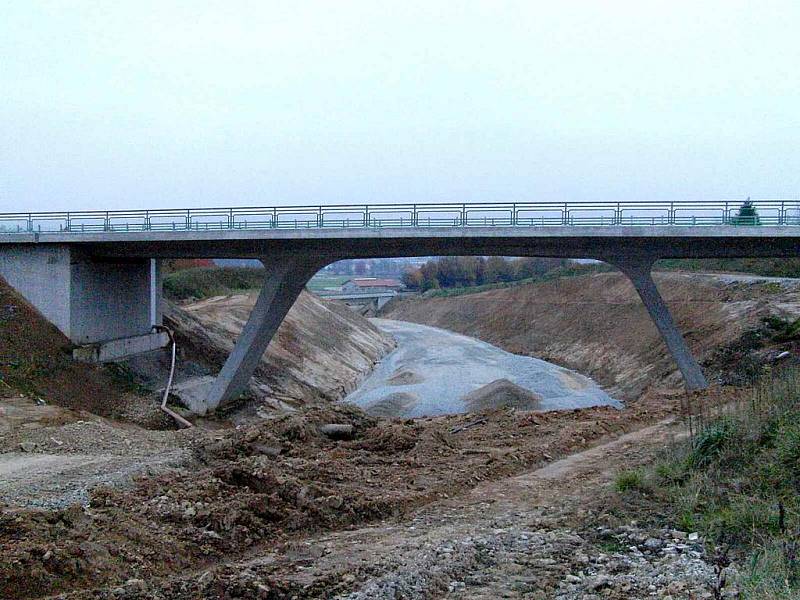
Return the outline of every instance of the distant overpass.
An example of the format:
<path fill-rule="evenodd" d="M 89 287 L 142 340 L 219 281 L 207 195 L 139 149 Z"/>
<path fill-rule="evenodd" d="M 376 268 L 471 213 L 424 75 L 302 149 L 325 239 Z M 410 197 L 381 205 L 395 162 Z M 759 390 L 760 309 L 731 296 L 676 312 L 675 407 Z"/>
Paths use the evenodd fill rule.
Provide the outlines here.
<path fill-rule="evenodd" d="M 356 293 L 350 292 L 318 290 L 314 293 L 323 298 L 342 301 L 351 306 L 363 306 L 372 308 L 377 311 L 384 307 L 391 299 L 397 296 L 397 292 L 393 290 L 380 292 L 366 292 Z"/>
<path fill-rule="evenodd" d="M 707 386 L 702 371 L 690 353 L 650 275 L 652 264 L 659 258 L 797 257 L 800 249 L 800 202 L 783 200 L 755 201 L 758 217 L 738 215 L 742 201 L 708 201 L 570 203 L 394 204 L 241 208 L 0 214 L 0 274 L 77 344 L 97 344 L 99 356 L 108 358 L 160 345 L 164 338 L 149 333 L 152 325 L 160 324 L 160 258 L 258 258 L 266 267 L 264 285 L 252 313 L 234 349 L 208 394 L 209 409 L 238 396 L 245 388 L 269 341 L 308 280 L 325 264 L 349 258 L 452 255 L 488 255 L 590 258 L 612 263 L 630 278 L 673 356 L 690 390 Z"/>

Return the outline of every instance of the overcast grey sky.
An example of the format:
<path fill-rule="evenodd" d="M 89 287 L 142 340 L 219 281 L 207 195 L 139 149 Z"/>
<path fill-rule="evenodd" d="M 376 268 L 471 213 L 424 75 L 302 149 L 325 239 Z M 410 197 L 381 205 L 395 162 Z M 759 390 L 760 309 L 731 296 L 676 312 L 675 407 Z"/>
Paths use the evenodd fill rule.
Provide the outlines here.
<path fill-rule="evenodd" d="M 796 0 L 483 2 L 399 2 L 69 1 L 0 0 L 0 210 L 43 210 L 349 202 L 726 198 L 800 196 L 800 5 Z"/>

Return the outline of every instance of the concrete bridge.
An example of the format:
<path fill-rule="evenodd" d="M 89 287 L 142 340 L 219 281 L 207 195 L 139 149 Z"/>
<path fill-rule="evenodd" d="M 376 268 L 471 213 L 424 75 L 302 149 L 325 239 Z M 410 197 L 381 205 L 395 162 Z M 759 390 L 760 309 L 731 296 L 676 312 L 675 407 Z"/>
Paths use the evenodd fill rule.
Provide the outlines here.
<path fill-rule="evenodd" d="M 661 258 L 795 257 L 800 247 L 800 214 L 795 201 L 761 201 L 754 203 L 759 216 L 739 215 L 740 201 L 690 202 L 438 204 L 302 207 L 140 211 L 0 214 L 0 274 L 76 344 L 88 345 L 95 359 L 110 359 L 162 346 L 166 339 L 151 328 L 161 323 L 159 304 L 161 293 L 159 260 L 171 258 L 256 258 L 265 265 L 265 282 L 245 328 L 210 391 L 207 401 L 209 409 L 237 397 L 245 388 L 270 340 L 307 281 L 321 268 L 337 259 L 445 255 L 490 255 L 589 258 L 610 262 L 629 277 L 656 325 L 683 376 L 688 390 L 706 387 L 706 378 L 688 349 L 650 275 L 653 263 Z"/>
<path fill-rule="evenodd" d="M 352 307 L 357 307 L 374 311 L 380 310 L 393 298 L 397 296 L 397 292 L 393 291 L 381 292 L 365 292 L 361 293 L 334 291 L 316 291 L 318 296 L 328 299 L 339 300 Z"/>

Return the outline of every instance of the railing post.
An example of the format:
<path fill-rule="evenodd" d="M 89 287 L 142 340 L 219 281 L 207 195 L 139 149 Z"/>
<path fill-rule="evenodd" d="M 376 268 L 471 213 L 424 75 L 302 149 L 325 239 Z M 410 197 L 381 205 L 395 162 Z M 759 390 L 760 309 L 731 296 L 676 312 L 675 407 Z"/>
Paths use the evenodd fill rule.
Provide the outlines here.
<path fill-rule="evenodd" d="M 323 224 L 323 219 L 322 206 L 318 206 L 317 223 L 317 228 L 321 228 Z"/>
<path fill-rule="evenodd" d="M 674 203 L 670 201 L 669 219 L 669 223 L 670 225 L 674 225 L 675 224 L 675 220 Z"/>
<path fill-rule="evenodd" d="M 104 230 L 109 231 L 110 229 L 110 220 L 109 213 L 107 210 L 105 214 Z"/>
<path fill-rule="evenodd" d="M 369 227 L 369 205 L 365 205 L 364 208 L 364 227 Z"/>
<path fill-rule="evenodd" d="M 230 208 L 229 211 L 228 220 L 228 224 L 227 228 L 229 229 L 233 229 L 234 217 L 232 208 Z"/>
<path fill-rule="evenodd" d="M 785 223 L 785 210 L 784 201 L 781 201 L 781 205 L 780 208 L 778 225 L 784 225 Z"/>
<path fill-rule="evenodd" d="M 187 209 L 186 212 L 186 218 L 185 216 L 186 222 L 186 229 L 189 230 L 191 229 L 191 224 L 190 209 Z"/>
<path fill-rule="evenodd" d="M 273 207 L 273 216 L 272 225 L 273 229 L 278 227 L 278 222 L 277 207 Z"/>
<path fill-rule="evenodd" d="M 417 205 L 413 203 L 412 207 L 411 224 L 412 227 L 417 227 L 418 225 L 418 220 Z"/>
<path fill-rule="evenodd" d="M 70 214 L 71 213 L 67 212 L 66 217 L 66 229 L 68 232 L 71 228 L 71 219 Z"/>
<path fill-rule="evenodd" d="M 569 218 L 568 203 L 566 202 L 565 201 L 562 216 L 562 224 L 565 225 L 569 225 Z"/>
<path fill-rule="evenodd" d="M 517 222 L 516 213 L 517 213 L 516 204 L 517 203 L 512 203 L 511 216 L 511 226 L 515 226 Z"/>
<path fill-rule="evenodd" d="M 462 203 L 461 220 L 461 227 L 465 227 L 467 223 L 467 214 L 466 203 Z"/>

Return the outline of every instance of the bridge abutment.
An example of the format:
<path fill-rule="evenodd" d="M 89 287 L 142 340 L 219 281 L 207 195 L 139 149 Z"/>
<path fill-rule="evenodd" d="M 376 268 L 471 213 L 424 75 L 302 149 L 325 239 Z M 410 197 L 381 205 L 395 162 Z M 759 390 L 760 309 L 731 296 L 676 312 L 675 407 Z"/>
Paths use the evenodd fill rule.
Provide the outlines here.
<path fill-rule="evenodd" d="M 629 278 L 652 319 L 682 375 L 687 390 L 705 389 L 709 386 L 700 366 L 692 354 L 676 325 L 668 308 L 659 292 L 651 273 L 655 258 L 624 258 L 617 257 L 603 259 L 608 263 L 613 264 Z"/>
<path fill-rule="evenodd" d="M 160 269 L 156 263 L 147 258 L 115 259 L 96 259 L 69 244 L 33 245 L 6 245 L 0 253 L 0 275 L 19 293 L 76 345 L 92 345 L 96 351 L 79 353 L 81 357 L 91 360 L 111 360 L 139 352 L 154 349 L 163 345 L 163 335 L 152 333 L 152 326 L 161 323 L 160 299 Z"/>

